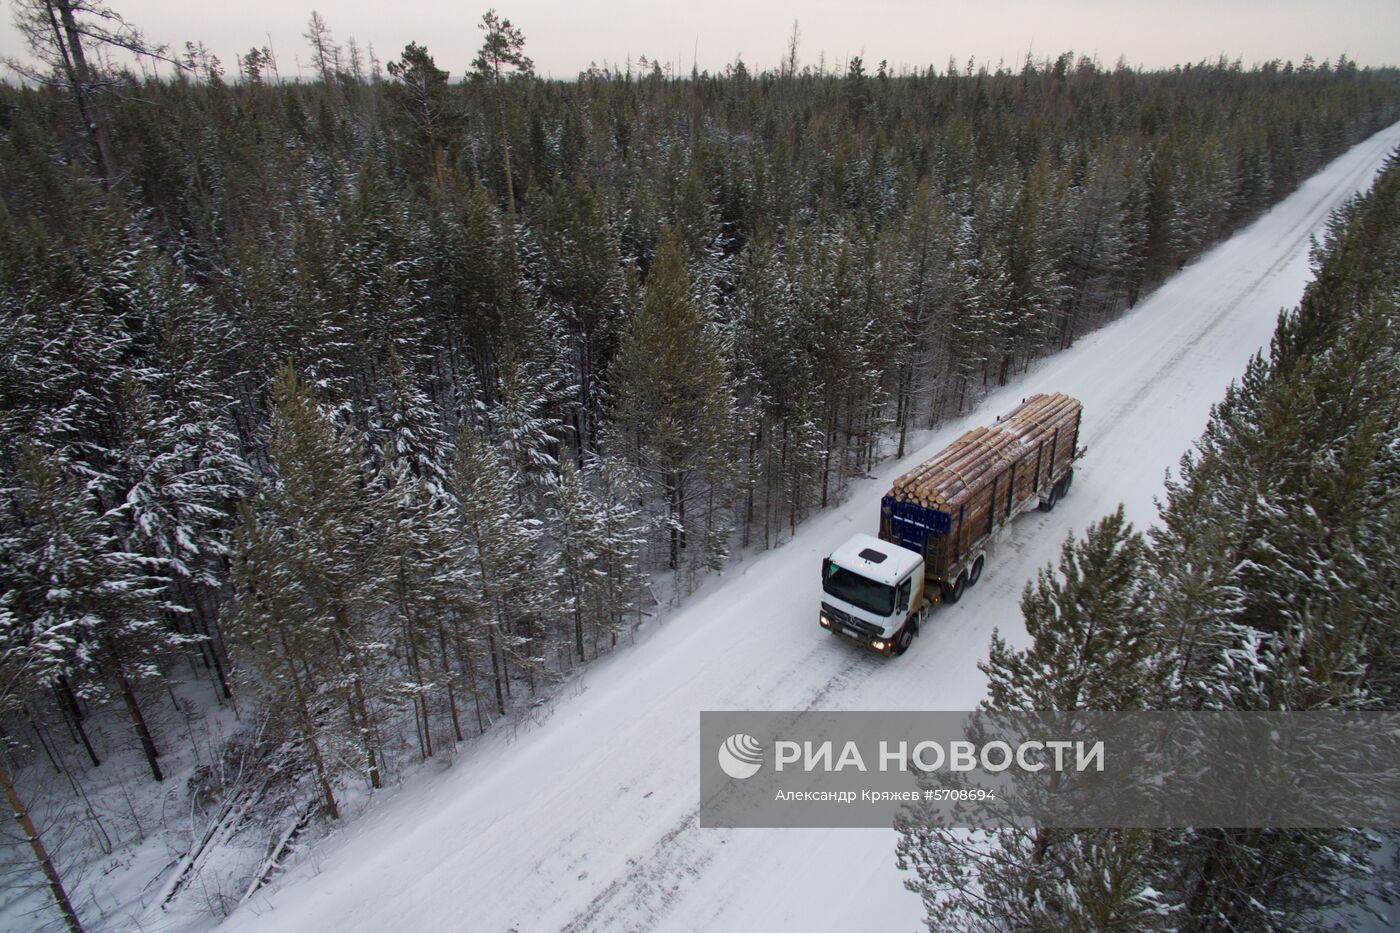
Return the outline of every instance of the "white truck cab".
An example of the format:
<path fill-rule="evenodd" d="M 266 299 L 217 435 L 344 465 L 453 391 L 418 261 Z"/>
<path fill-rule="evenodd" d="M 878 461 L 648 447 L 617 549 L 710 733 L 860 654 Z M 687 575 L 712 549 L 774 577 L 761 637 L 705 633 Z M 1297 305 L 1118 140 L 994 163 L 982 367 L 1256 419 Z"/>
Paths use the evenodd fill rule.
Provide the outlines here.
<path fill-rule="evenodd" d="M 924 595 L 924 559 L 918 553 L 867 534 L 856 534 L 823 561 L 822 577 L 823 593 L 820 624 L 834 633 L 856 641 L 882 654 L 902 654 L 907 648 L 930 604 Z"/>

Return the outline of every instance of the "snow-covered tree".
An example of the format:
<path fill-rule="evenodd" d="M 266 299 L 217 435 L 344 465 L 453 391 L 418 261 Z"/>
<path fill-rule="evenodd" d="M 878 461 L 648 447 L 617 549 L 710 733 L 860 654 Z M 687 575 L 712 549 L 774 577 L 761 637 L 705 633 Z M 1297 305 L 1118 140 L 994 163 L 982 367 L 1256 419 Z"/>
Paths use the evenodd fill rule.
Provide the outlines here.
<path fill-rule="evenodd" d="M 669 565 L 679 570 L 689 522 L 686 511 L 694 503 L 697 481 L 707 484 L 718 482 L 728 470 L 734 399 L 721 344 L 713 326 L 693 298 L 678 235 L 664 227 L 655 262 L 648 278 L 644 301 L 629 323 L 614 369 L 618 419 L 625 428 L 649 479 L 660 487 L 665 498 L 670 535 Z"/>
<path fill-rule="evenodd" d="M 558 454 L 565 422 L 557 415 L 575 395 L 556 359 L 542 353 L 543 363 L 524 357 L 516 351 L 514 344 L 506 344 L 500 359 L 496 403 L 486 410 L 485 420 L 509 470 L 519 484 L 522 495 L 535 497 L 547 490 L 559 468 Z"/>
<path fill-rule="evenodd" d="M 1123 710 L 1149 708 L 1158 695 L 1151 685 L 1162 676 L 1153 662 L 1160 634 L 1147 609 L 1154 600 L 1144 571 L 1148 552 L 1142 536 L 1125 520 L 1122 507 L 1091 526 L 1081 542 L 1069 537 L 1063 544 L 1057 573 L 1042 568 L 1034 585 L 1027 584 L 1020 606 L 1031 646 L 1024 650 L 1014 648 L 999 634 L 994 634 L 988 660 L 980 665 L 989 678 L 988 706 L 993 709 L 1048 710 Z"/>
<path fill-rule="evenodd" d="M 404 363 L 396 349 L 391 344 L 386 357 L 386 383 L 377 395 L 379 410 L 370 436 L 382 453 L 383 462 L 390 471 L 406 470 L 414 480 L 422 482 L 433 497 L 441 499 L 446 496 L 452 456 L 450 436 L 444 429 L 437 409 L 419 387 L 413 369 Z"/>
<path fill-rule="evenodd" d="M 558 185 L 553 193 L 541 198 L 534 228 L 540 251 L 539 273 L 545 297 L 555 305 L 573 336 L 574 383 L 577 387 L 576 447 L 580 456 L 597 449 L 603 420 L 609 367 L 616 352 L 627 294 L 627 283 L 618 242 L 600 192 L 581 175 L 569 186 Z"/>
<path fill-rule="evenodd" d="M 377 626 L 387 598 L 388 572 L 383 560 L 383 537 L 387 518 L 384 492 L 378 483 L 369 485 L 361 470 L 354 433 L 338 427 L 290 366 L 281 369 L 273 389 L 273 417 L 268 456 L 276 473 L 265 482 L 251 513 L 245 514 L 238 637 L 251 662 L 267 673 L 302 660 L 310 674 L 292 685 L 294 691 L 333 697 L 349 717 L 338 729 L 342 743 L 358 745 L 371 787 L 383 784 L 383 743 L 379 720 L 386 687 L 382 670 L 386 648 Z"/>
<path fill-rule="evenodd" d="M 203 646 L 226 697 L 229 691 L 218 644 L 212 644 L 230 545 L 232 502 L 250 486 L 251 474 L 222 415 L 188 383 L 181 383 L 187 394 L 172 402 L 157 397 L 139 380 L 127 377 L 122 392 L 127 426 L 122 447 L 125 491 L 122 501 L 109 512 L 109 517 L 121 519 L 127 544 L 135 551 L 158 559 L 171 584 L 168 597 L 182 609 L 170 621 L 178 624 L 186 616 L 191 630 L 207 639 Z"/>
<path fill-rule="evenodd" d="M 157 747 L 135 691 L 143 681 L 164 682 L 162 665 L 173 651 L 181 651 L 195 639 L 178 634 L 167 624 L 166 614 L 179 609 L 166 599 L 168 561 L 127 551 L 112 527 L 111 515 L 102 511 L 93 490 L 96 480 L 83 481 L 64 475 L 55 460 L 30 443 L 20 450 L 19 487 L 13 491 L 18 526 L 6 537 L 14 610 L 33 634 L 34 641 L 50 653 L 63 652 L 59 659 L 49 658 L 48 678 L 64 675 L 109 676 L 116 686 L 155 780 L 163 780 Z M 89 679 L 85 690 L 101 694 L 101 681 Z"/>
<path fill-rule="evenodd" d="M 483 673 L 475 661 L 486 654 L 485 639 L 481 637 L 479 592 L 475 591 L 469 552 L 456 523 L 456 511 L 444 493 L 400 464 L 390 467 L 388 509 L 383 558 L 390 577 L 391 604 L 399 623 L 398 653 L 403 673 L 396 688 L 389 688 L 413 706 L 420 749 L 425 758 L 434 755 L 434 714 L 444 699 L 453 741 L 464 739 L 459 699 L 465 683 L 469 689 Z"/>
<path fill-rule="evenodd" d="M 638 561 L 644 531 L 639 510 L 634 504 L 637 491 L 621 461 L 594 458 L 584 471 L 577 471 L 567 461 L 551 494 L 550 522 L 561 565 L 559 580 L 563 597 L 560 606 L 572 621 L 573 652 L 578 663 L 588 661 L 590 645 L 593 657 L 616 644 L 625 614 L 635 603 L 640 580 Z"/>
<path fill-rule="evenodd" d="M 528 516 L 519 499 L 516 480 L 489 439 L 467 425 L 458 433 L 452 488 L 458 511 L 458 522 L 467 545 L 471 582 L 488 650 L 497 713 L 504 715 L 511 695 L 511 671 L 525 674 L 534 685 L 541 672 L 542 657 L 548 652 L 550 631 L 546 607 L 554 586 L 554 564 L 542 559 L 541 522 Z"/>
<path fill-rule="evenodd" d="M 0 718 L 30 707 L 42 681 L 51 675 L 54 653 L 51 646 L 36 640 L 24 628 L 12 610 L 14 592 L 0 594 Z M 16 786 L 6 764 L 7 756 L 0 756 L 0 787 L 11 813 L 19 824 L 25 840 L 44 878 L 50 893 L 71 933 L 82 933 L 81 921 L 71 901 L 55 863 Z"/>
<path fill-rule="evenodd" d="M 916 875 L 905 883 L 923 897 L 929 931 L 957 929 L 989 931 L 1010 929 L 1105 930 L 1153 929 L 1164 925 L 1164 911 L 1153 886 L 1160 868 L 1145 833 L 1117 831 L 1073 832 L 1042 827 L 1005 829 L 971 834 L 941 827 L 914 810 L 899 821 L 898 865 Z M 1124 519 L 1122 507 L 1090 528 L 1082 541 L 1066 540 L 1057 571 L 1042 570 L 1034 586 L 1028 584 L 1021 600 L 1030 646 L 1015 650 L 998 634 L 994 634 L 988 660 L 980 665 L 990 681 L 985 710 L 1124 710 L 1150 708 L 1160 694 L 1152 686 L 1163 677 L 1155 660 L 1158 638 L 1145 572 L 1146 544 Z"/>

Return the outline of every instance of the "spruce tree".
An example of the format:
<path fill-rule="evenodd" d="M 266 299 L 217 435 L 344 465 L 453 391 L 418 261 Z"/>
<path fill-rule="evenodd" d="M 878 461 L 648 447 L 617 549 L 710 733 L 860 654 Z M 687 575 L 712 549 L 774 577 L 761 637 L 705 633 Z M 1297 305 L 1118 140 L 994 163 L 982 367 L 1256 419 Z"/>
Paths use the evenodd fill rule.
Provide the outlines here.
<path fill-rule="evenodd" d="M 162 662 L 197 639 L 177 633 L 166 622 L 165 613 L 179 610 L 165 598 L 168 578 L 162 574 L 169 561 L 144 557 L 125 548 L 111 526 L 110 513 L 102 513 L 93 492 L 94 481 L 83 483 L 64 475 L 52 458 L 30 443 L 21 449 L 17 512 L 23 524 L 17 540 L 10 542 L 17 608 L 36 632 L 60 632 L 68 654 L 54 674 L 106 674 L 114 681 L 155 781 L 163 780 L 157 747 L 135 691 L 142 681 L 164 682 Z M 86 688 L 101 693 L 100 682 Z"/>
<path fill-rule="evenodd" d="M 535 231 L 541 255 L 540 279 L 546 298 L 558 308 L 560 315 L 574 338 L 574 382 L 577 387 L 576 446 L 581 466 L 583 454 L 597 449 L 604 416 L 603 400 L 608 386 L 608 372 L 617 348 L 627 288 L 617 237 L 613 231 L 601 193 L 582 176 L 569 186 L 558 185 L 552 194 L 544 198 L 536 214 Z"/>
<path fill-rule="evenodd" d="M 385 384 L 375 393 L 379 407 L 370 437 L 381 449 L 383 462 L 390 471 L 406 470 L 414 480 L 423 483 L 434 498 L 442 499 L 446 496 L 451 465 L 451 442 L 448 433 L 443 429 L 438 411 L 420 388 L 414 370 L 405 363 L 391 343 L 386 358 Z"/>

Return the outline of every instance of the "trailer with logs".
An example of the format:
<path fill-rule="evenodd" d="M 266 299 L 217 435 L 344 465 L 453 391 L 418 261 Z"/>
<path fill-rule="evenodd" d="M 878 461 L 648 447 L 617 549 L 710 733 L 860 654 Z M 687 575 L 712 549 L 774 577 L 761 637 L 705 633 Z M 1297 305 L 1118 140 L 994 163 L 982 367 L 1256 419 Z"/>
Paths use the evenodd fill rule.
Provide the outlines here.
<path fill-rule="evenodd" d="M 903 654 L 931 607 L 941 602 L 954 603 L 981 578 L 989 547 L 1014 517 L 1031 509 L 1051 510 L 1072 484 L 1074 463 L 1084 452 L 1078 445 L 1083 405 L 1064 393 L 1032 395 L 992 425 L 971 430 L 919 466 L 899 476 L 881 502 L 878 536 L 857 534 L 823 561 L 823 596 L 820 617 L 822 627 L 884 654 Z"/>

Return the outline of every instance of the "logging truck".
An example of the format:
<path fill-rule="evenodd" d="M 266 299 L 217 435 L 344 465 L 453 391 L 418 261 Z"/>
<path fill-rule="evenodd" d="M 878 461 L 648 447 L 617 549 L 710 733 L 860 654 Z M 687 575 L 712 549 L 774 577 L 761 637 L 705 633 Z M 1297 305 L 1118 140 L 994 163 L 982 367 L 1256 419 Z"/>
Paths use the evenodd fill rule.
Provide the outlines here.
<path fill-rule="evenodd" d="M 1015 516 L 1035 508 L 1049 512 L 1072 484 L 1074 463 L 1084 452 L 1078 445 L 1082 404 L 1064 393 L 1032 395 L 993 425 L 970 430 L 928 460 L 897 478 L 881 502 L 878 535 L 857 534 L 823 560 L 820 626 L 887 656 L 903 654 L 934 605 L 955 603 L 981 578 L 988 550 Z"/>

